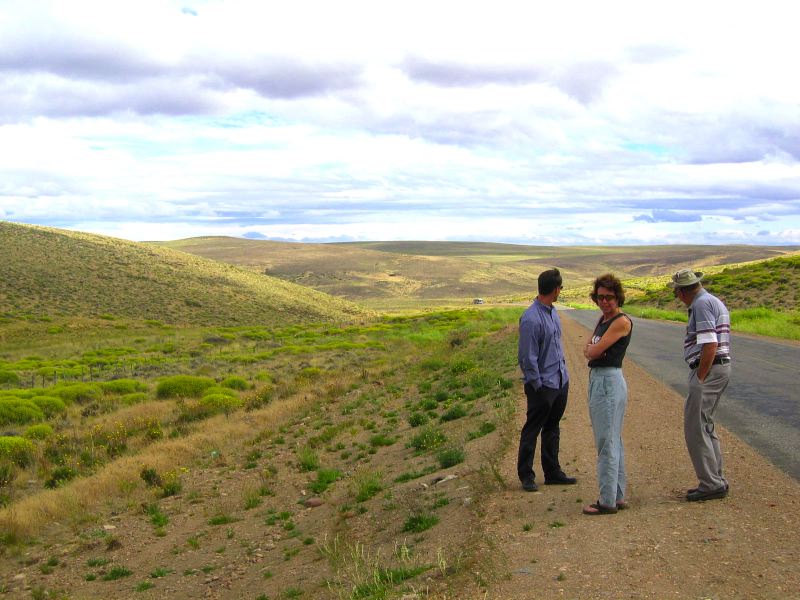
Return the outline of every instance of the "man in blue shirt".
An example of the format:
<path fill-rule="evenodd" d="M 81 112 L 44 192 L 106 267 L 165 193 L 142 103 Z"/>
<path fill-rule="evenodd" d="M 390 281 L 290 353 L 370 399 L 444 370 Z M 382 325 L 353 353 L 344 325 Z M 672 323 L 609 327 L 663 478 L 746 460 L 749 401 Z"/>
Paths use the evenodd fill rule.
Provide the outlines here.
<path fill-rule="evenodd" d="M 553 304 L 558 299 L 562 286 L 562 278 L 558 269 L 551 269 L 541 273 L 538 278 L 538 296 L 532 305 L 523 313 L 519 323 L 518 362 L 523 374 L 527 406 L 526 422 L 521 431 L 517 468 L 519 478 L 525 491 L 537 491 L 533 466 L 537 437 L 541 436 L 541 462 L 546 484 L 576 484 L 576 479 L 565 474 L 559 464 L 560 421 L 566 408 L 569 385 L 569 380 L 561 340 L 561 327 L 559 315 Z"/>

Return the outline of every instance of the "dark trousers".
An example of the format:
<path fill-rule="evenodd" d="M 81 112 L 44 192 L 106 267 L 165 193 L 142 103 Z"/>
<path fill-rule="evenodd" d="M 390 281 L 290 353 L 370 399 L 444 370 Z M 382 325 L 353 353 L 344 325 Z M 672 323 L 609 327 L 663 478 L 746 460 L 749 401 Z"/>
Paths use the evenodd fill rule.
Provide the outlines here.
<path fill-rule="evenodd" d="M 533 463 L 537 437 L 541 436 L 541 462 L 545 479 L 558 475 L 561 470 L 559 459 L 560 428 L 559 423 L 565 411 L 568 394 L 569 384 L 568 382 L 559 389 L 554 389 L 543 387 L 535 391 L 532 384 L 526 383 L 524 388 L 527 399 L 527 407 L 526 422 L 521 431 L 517 466 L 519 479 L 523 481 L 535 478 Z"/>

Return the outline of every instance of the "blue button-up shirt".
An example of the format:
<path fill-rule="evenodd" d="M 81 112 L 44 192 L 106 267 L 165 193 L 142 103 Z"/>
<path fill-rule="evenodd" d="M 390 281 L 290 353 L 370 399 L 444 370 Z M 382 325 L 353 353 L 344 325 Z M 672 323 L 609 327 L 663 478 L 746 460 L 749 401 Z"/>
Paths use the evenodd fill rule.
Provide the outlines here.
<path fill-rule="evenodd" d="M 569 378 L 565 361 L 561 339 L 561 325 L 558 311 L 553 307 L 545 305 L 537 299 L 520 317 L 519 328 L 518 361 L 525 383 L 530 383 L 537 389 L 543 386 L 554 389 L 559 389 L 568 382 Z"/>

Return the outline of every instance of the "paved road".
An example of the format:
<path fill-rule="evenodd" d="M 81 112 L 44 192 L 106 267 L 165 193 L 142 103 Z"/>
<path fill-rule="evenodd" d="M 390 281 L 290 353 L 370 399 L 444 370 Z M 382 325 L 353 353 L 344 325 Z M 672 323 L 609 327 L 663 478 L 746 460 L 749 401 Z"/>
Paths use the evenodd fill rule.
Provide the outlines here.
<path fill-rule="evenodd" d="M 731 381 L 719 405 L 717 421 L 746 441 L 781 469 L 800 481 L 800 386 L 797 381 L 800 364 L 800 345 L 733 334 L 731 342 L 733 363 Z M 682 359 L 682 348 L 685 325 L 644 319 L 634 318 L 634 333 L 627 355 L 652 374 L 684 396 L 687 391 L 687 368 Z M 574 310 L 563 310 L 560 314 L 593 330 L 600 311 Z"/>

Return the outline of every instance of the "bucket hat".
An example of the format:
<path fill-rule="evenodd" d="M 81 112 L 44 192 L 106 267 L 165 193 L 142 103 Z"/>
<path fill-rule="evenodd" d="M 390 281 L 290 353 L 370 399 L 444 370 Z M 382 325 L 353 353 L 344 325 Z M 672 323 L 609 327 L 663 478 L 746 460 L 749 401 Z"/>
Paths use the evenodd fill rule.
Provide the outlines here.
<path fill-rule="evenodd" d="M 672 288 L 679 288 L 691 286 L 703 280 L 703 272 L 696 272 L 691 269 L 681 269 L 672 276 L 672 280 L 668 285 Z"/>

